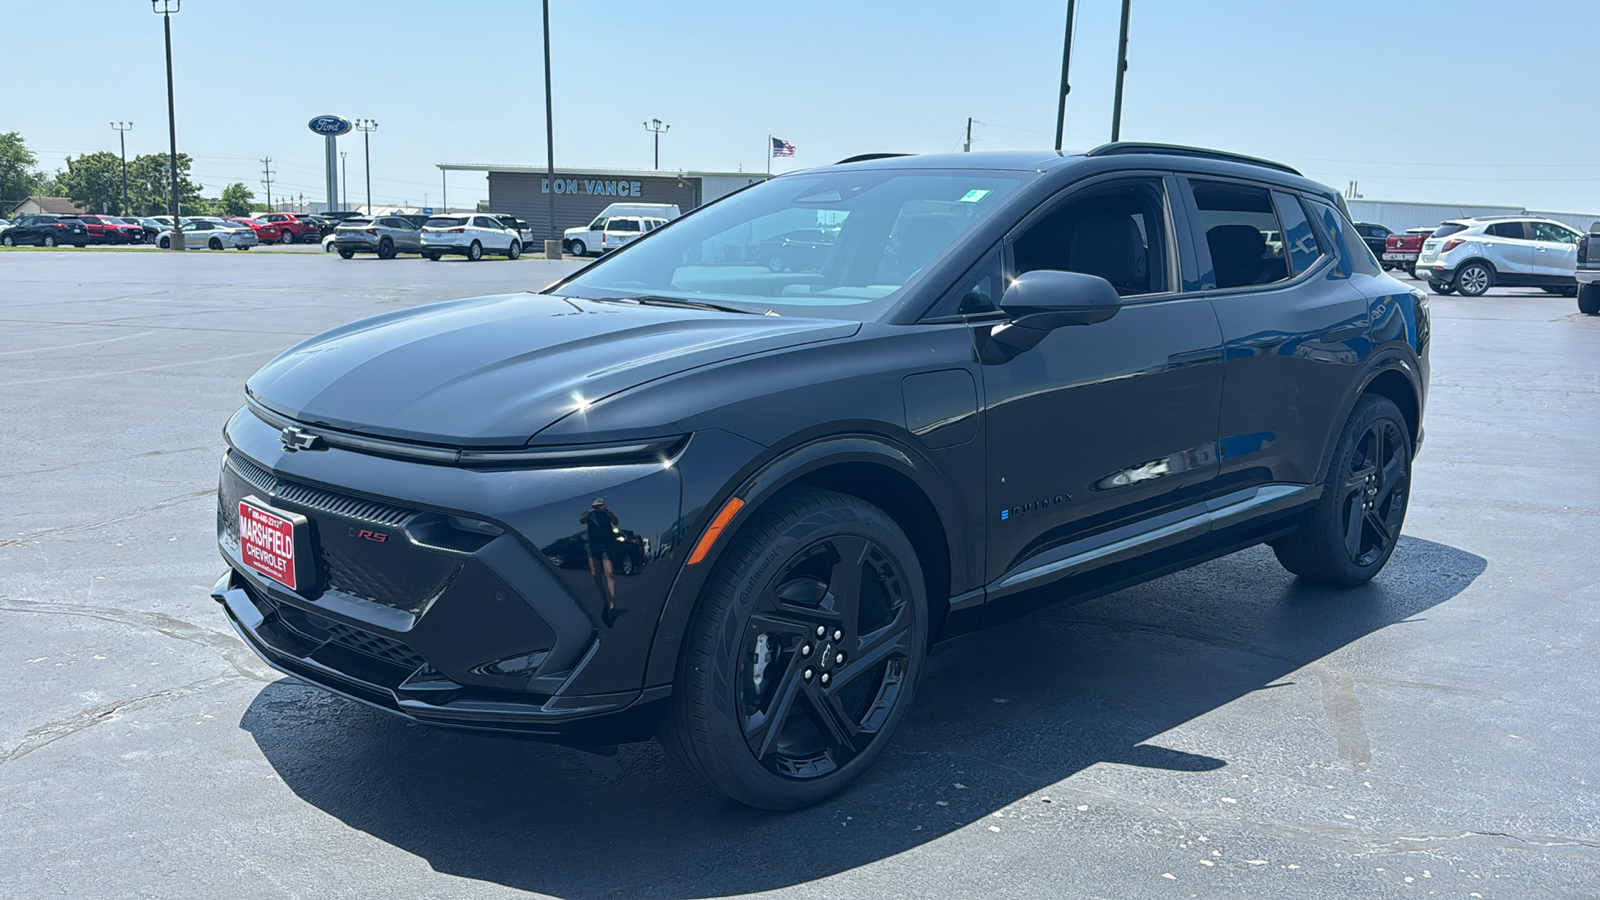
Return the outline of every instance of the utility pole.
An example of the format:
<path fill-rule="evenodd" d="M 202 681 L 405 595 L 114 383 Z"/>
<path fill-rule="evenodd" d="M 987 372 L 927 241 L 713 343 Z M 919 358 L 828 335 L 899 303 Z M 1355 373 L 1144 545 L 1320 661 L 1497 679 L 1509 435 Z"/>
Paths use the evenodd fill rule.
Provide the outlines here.
<path fill-rule="evenodd" d="M 275 173 L 271 168 L 272 159 L 269 157 L 262 159 L 263 167 L 263 178 L 262 183 L 266 190 L 266 204 L 268 208 L 268 212 L 273 212 L 271 197 L 271 191 L 272 177 Z"/>
<path fill-rule="evenodd" d="M 1120 122 L 1122 110 L 1124 79 L 1127 68 L 1127 50 L 1131 0 L 1122 0 L 1118 61 L 1116 77 L 1114 106 L 1111 141 L 1116 143 L 1120 137 Z"/>
<path fill-rule="evenodd" d="M 963 148 L 963 152 L 970 152 L 972 140 L 972 131 L 973 117 L 968 117 L 967 122 L 965 142 Z"/>
<path fill-rule="evenodd" d="M 366 204 L 367 214 L 372 214 L 372 205 L 370 167 L 370 133 L 378 128 L 377 121 L 366 119 L 358 119 L 355 123 L 355 128 L 363 133 L 365 164 L 366 196 Z"/>
<path fill-rule="evenodd" d="M 1064 133 L 1064 120 L 1067 97 L 1070 92 L 1069 74 L 1070 66 L 1070 57 L 1073 41 L 1075 22 L 1075 0 L 1068 0 L 1067 5 L 1065 32 L 1062 59 L 1062 73 L 1060 91 L 1058 102 L 1058 118 L 1055 139 L 1055 148 L 1058 152 L 1063 149 Z"/>
<path fill-rule="evenodd" d="M 348 210 L 348 188 L 347 165 L 347 151 L 339 151 L 341 167 L 341 174 L 343 193 L 341 204 L 342 210 Z"/>
<path fill-rule="evenodd" d="M 170 176 L 170 212 L 173 222 L 170 244 L 171 249 L 181 251 L 185 249 L 184 233 L 181 228 L 179 197 L 172 60 L 170 15 L 181 11 L 181 0 L 151 0 L 153 12 L 163 16 L 164 27 L 170 148 L 169 166 Z"/>
<path fill-rule="evenodd" d="M 126 162 L 125 133 L 133 127 L 131 122 L 124 123 L 119 121 L 110 123 L 113 128 L 119 132 L 119 139 L 121 156 L 122 203 L 119 211 L 119 215 L 128 215 L 127 169 Z"/>
<path fill-rule="evenodd" d="M 447 186 L 447 171 L 441 165 L 441 180 L 442 196 L 440 213 L 447 215 L 449 212 Z"/>
<path fill-rule="evenodd" d="M 545 241 L 545 258 L 560 259 L 560 232 L 555 215 L 553 136 L 553 112 L 551 66 L 549 0 L 543 0 L 542 7 L 544 77 L 547 136 L 547 175 L 546 186 L 550 232 L 550 238 Z"/>
<path fill-rule="evenodd" d="M 661 134 L 665 133 L 670 130 L 670 125 L 664 125 L 661 119 L 654 119 L 644 123 L 645 129 L 653 133 L 655 150 L 654 161 L 654 169 L 659 171 L 659 142 Z"/>

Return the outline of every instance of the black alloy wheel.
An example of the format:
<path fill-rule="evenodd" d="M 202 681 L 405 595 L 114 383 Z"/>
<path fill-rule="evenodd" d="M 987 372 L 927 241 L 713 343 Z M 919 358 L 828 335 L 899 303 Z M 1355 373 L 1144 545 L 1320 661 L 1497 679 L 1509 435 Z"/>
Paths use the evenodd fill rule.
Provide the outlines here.
<path fill-rule="evenodd" d="M 774 255 L 768 258 L 767 265 L 770 271 L 777 273 L 785 272 L 786 266 L 781 257 Z"/>
<path fill-rule="evenodd" d="M 718 564 L 687 634 L 680 678 L 661 736 L 664 746 L 690 770 L 739 801 L 767 809 L 789 809 L 813 804 L 840 791 L 876 759 L 912 700 L 927 641 L 927 610 L 920 568 L 909 540 L 886 513 L 852 496 L 804 489 L 772 501 L 743 530 Z"/>
<path fill-rule="evenodd" d="M 387 238 L 381 240 L 377 249 L 377 255 L 379 259 L 386 260 L 394 258 L 396 254 L 392 241 Z"/>
<path fill-rule="evenodd" d="M 1340 439 L 1318 503 L 1309 511 L 1296 532 L 1272 544 L 1278 559 L 1289 571 L 1312 580 L 1341 585 L 1366 583 L 1382 569 L 1398 542 L 1409 498 L 1409 466 L 1413 452 L 1407 425 L 1393 401 L 1368 394 L 1359 401 Z"/>
<path fill-rule="evenodd" d="M 355 254 L 353 250 L 343 249 L 338 249 L 337 252 L 340 257 L 347 260 L 352 258 Z"/>
<path fill-rule="evenodd" d="M 1453 283 L 1449 283 L 1429 280 L 1428 285 L 1429 290 L 1440 295 L 1447 295 L 1453 293 L 1455 290 Z"/>
<path fill-rule="evenodd" d="M 158 241 L 158 248 L 164 250 L 170 249 L 170 239 L 166 237 L 161 237 Z"/>
<path fill-rule="evenodd" d="M 208 243 L 208 249 L 215 251 L 219 251 L 224 249 L 223 245 L 220 239 L 216 238 L 211 238 Z"/>
<path fill-rule="evenodd" d="M 1457 270 L 1454 281 L 1454 287 L 1460 295 L 1468 297 L 1477 297 L 1487 292 L 1494 284 L 1494 272 L 1488 264 L 1482 262 L 1474 261 L 1464 265 Z"/>
<path fill-rule="evenodd" d="M 483 253 L 481 244 L 475 240 L 469 246 L 467 254 L 469 260 L 473 261 L 477 261 L 481 260 Z"/>

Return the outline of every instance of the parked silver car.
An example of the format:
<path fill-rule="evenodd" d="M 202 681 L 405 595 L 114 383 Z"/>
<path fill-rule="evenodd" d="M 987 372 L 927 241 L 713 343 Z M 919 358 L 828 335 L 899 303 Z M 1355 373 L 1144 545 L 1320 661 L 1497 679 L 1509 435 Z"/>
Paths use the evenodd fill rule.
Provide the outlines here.
<path fill-rule="evenodd" d="M 222 250 L 230 248 L 246 250 L 259 244 L 259 238 L 251 227 L 209 219 L 185 219 L 180 229 L 184 233 L 185 249 L 201 249 Z M 156 243 L 162 249 L 170 249 L 172 230 L 167 230 L 158 235 Z"/>
<path fill-rule="evenodd" d="M 474 261 L 478 260 L 486 253 L 504 254 L 511 259 L 519 258 L 522 251 L 521 236 L 494 216 L 487 214 L 462 214 L 446 216 L 435 216 L 428 219 L 421 230 L 423 256 L 436 261 L 444 254 L 461 254 Z"/>
<path fill-rule="evenodd" d="M 1432 291 L 1442 294 L 1457 292 L 1464 296 L 1480 296 L 1494 285 L 1539 287 L 1551 293 L 1574 296 L 1578 290 L 1575 275 L 1579 231 L 1557 221 L 1524 216 L 1496 216 L 1445 221 L 1424 241 L 1415 271 L 1418 278 L 1427 280 Z"/>
<path fill-rule="evenodd" d="M 423 253 L 421 232 L 415 224 L 398 216 L 349 217 L 334 230 L 332 247 L 343 259 L 350 259 L 358 252 L 373 252 L 381 259 L 393 259 L 399 252 Z"/>

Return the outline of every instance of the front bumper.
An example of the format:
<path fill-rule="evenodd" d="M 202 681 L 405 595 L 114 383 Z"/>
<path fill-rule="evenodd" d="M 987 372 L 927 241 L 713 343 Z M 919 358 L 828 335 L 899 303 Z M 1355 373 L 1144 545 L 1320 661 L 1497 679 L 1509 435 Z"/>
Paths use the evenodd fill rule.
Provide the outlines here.
<path fill-rule="evenodd" d="M 227 425 L 230 450 L 220 478 L 217 529 L 220 552 L 231 568 L 211 591 L 241 635 L 268 664 L 314 685 L 425 724 L 510 733 L 570 744 L 609 744 L 648 739 L 671 686 L 644 687 L 644 667 L 676 563 L 676 542 L 663 542 L 679 519 L 680 475 L 659 463 L 528 470 L 476 470 L 368 455 L 338 448 L 285 452 L 275 428 L 243 409 Z M 306 518 L 299 591 L 288 589 L 245 566 L 239 549 L 238 501 L 253 496 L 263 504 Z M 644 546 L 644 553 L 586 553 L 579 516 L 602 495 Z"/>

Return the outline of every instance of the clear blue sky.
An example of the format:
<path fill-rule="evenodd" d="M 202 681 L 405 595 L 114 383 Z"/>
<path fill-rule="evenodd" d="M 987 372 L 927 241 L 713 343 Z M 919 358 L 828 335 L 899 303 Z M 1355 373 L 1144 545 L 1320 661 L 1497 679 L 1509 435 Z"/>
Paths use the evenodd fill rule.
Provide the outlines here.
<path fill-rule="evenodd" d="M 1595 71 L 1600 12 L 1597 0 L 1454 0 L 1448 3 L 1398 3 L 1391 0 L 1134 0 L 1122 137 L 1210 146 L 1281 159 L 1342 191 L 1353 177 L 1367 199 L 1516 204 L 1557 211 L 1600 212 L 1600 102 Z M 1053 136 L 1065 0 L 814 0 L 780 3 L 725 0 L 553 0 L 556 163 L 584 167 L 649 167 L 652 143 L 641 122 L 659 117 L 672 125 L 662 141 L 662 168 L 760 170 L 767 133 L 794 142 L 798 157 L 775 162 L 779 171 L 825 163 L 859 152 L 959 150 L 967 117 L 976 118 L 974 149 L 1050 146 Z M 188 0 L 173 21 L 180 149 L 196 158 L 195 174 L 211 196 L 233 180 L 260 192 L 260 156 L 274 157 L 279 189 L 321 195 L 321 146 L 305 121 L 322 112 L 377 119 L 372 148 L 374 201 L 439 202 L 439 162 L 544 163 L 539 3 L 528 0 L 340 0 L 336 2 Z M 133 120 L 129 154 L 164 150 L 166 121 L 160 20 L 143 0 L 0 1 L 0 35 L 10 60 L 0 98 L 0 131 L 19 130 L 51 170 L 67 155 L 117 147 L 110 120 Z M 1080 0 L 1066 145 L 1082 150 L 1108 139 L 1119 0 Z M 456 172 L 449 183 L 455 204 L 485 196 L 483 176 Z M 343 138 L 353 188 L 361 183 L 360 140 Z"/>

